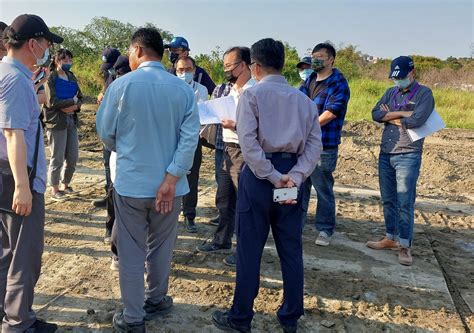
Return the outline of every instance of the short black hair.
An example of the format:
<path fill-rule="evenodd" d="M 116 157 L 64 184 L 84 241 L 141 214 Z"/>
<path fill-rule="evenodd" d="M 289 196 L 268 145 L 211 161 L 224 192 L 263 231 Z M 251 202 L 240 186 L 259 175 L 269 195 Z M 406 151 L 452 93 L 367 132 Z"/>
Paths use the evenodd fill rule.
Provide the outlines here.
<path fill-rule="evenodd" d="M 7 24 L 1 21 L 0 22 L 0 48 L 1 50 L 5 50 L 5 48 L 3 44 L 3 34 L 4 30 L 9 26 Z"/>
<path fill-rule="evenodd" d="M 223 56 L 225 56 L 235 51 L 240 61 L 243 61 L 245 64 L 250 65 L 251 61 L 250 53 L 250 49 L 247 47 L 239 46 L 235 46 L 226 50 Z"/>
<path fill-rule="evenodd" d="M 196 69 L 196 64 L 195 60 L 191 57 L 190 56 L 187 56 L 180 58 L 176 61 L 175 62 L 173 65 L 176 69 L 178 61 L 191 61 L 194 69 L 195 67 Z"/>
<path fill-rule="evenodd" d="M 334 46 L 329 43 L 318 43 L 313 49 L 312 53 L 318 52 L 319 51 L 323 49 L 325 49 L 329 55 L 335 59 L 336 57 L 336 51 L 334 47 Z"/>
<path fill-rule="evenodd" d="M 6 23 L 2 21 L 0 21 L 0 34 L 3 33 L 3 32 L 8 25 Z"/>
<path fill-rule="evenodd" d="M 271 38 L 266 38 L 258 41 L 251 46 L 251 56 L 252 60 L 260 64 L 261 66 L 275 69 L 280 72 L 283 68 L 285 59 L 285 52 L 283 43 L 275 40 Z"/>
<path fill-rule="evenodd" d="M 131 38 L 131 44 L 138 43 L 141 47 L 150 49 L 156 53 L 160 57 L 162 57 L 164 52 L 163 40 L 161 35 L 157 29 L 153 28 L 140 28 L 134 32 Z"/>
<path fill-rule="evenodd" d="M 15 30 L 10 26 L 6 26 L 3 32 L 3 36 L 2 37 L 4 46 L 7 47 L 17 50 L 21 49 L 28 41 L 30 39 L 26 40 L 21 40 L 17 39 L 17 34 Z"/>

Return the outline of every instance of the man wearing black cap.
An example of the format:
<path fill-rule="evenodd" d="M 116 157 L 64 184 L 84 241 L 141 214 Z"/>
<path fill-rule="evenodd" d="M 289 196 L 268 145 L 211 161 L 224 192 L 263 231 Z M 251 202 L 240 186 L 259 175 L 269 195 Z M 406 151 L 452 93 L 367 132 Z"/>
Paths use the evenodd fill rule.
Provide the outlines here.
<path fill-rule="evenodd" d="M 432 92 L 429 88 L 421 85 L 415 80 L 415 69 L 413 60 L 405 55 L 392 60 L 389 78 L 394 81 L 395 87 L 389 88 L 378 102 L 372 111 L 373 120 L 384 124 L 379 159 L 379 179 L 386 231 L 385 237 L 379 241 L 370 241 L 366 243 L 368 247 L 379 250 L 384 249 L 399 250 L 399 263 L 403 265 L 412 265 L 411 247 L 413 238 L 414 214 L 414 207 L 416 196 L 416 184 L 419 174 L 422 156 L 423 139 L 412 142 L 406 130 L 422 126 L 430 116 L 434 108 L 435 104 Z"/>
<path fill-rule="evenodd" d="M 311 67 L 312 65 L 312 58 L 308 56 L 301 58 L 301 59 L 296 66 L 297 69 L 300 77 L 303 82 L 307 80 L 311 75 L 314 71 Z"/>
<path fill-rule="evenodd" d="M 1 194 L 1 234 L 3 247 L 0 258 L 0 315 L 3 319 L 2 333 L 25 332 L 53 332 L 57 329 L 56 325 L 37 320 L 32 308 L 35 285 L 40 275 L 42 254 L 44 245 L 44 223 L 45 217 L 44 194 L 46 187 L 46 164 L 42 129 L 39 122 L 40 110 L 32 79 L 34 67 L 43 65 L 48 59 L 51 43 L 60 43 L 64 40 L 51 32 L 43 20 L 39 16 L 26 14 L 17 17 L 5 31 L 4 38 L 7 54 L 0 63 L 0 127 L 3 131 L 0 135 L 0 167 L 3 190 Z M 12 177 L 14 182 L 11 188 L 7 186 L 7 182 Z M 6 202 L 12 200 L 11 204 Z"/>
<path fill-rule="evenodd" d="M 168 71 L 176 75 L 176 70 L 175 65 L 177 60 L 180 58 L 189 56 L 189 50 L 190 52 L 189 44 L 185 38 L 181 37 L 174 37 L 169 44 L 164 45 L 164 47 L 169 49 L 169 59 L 173 66 Z M 208 74 L 202 67 L 196 66 L 196 69 L 193 80 L 203 85 L 207 88 L 209 96 L 212 94 L 216 86 Z"/>

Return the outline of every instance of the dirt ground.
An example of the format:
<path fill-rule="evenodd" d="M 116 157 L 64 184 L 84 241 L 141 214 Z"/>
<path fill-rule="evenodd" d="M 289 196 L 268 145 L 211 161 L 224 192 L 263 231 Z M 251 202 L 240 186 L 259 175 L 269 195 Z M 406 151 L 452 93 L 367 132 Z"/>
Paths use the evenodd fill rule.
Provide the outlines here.
<path fill-rule="evenodd" d="M 414 267 L 402 267 L 397 262 L 395 253 L 381 253 L 365 248 L 365 242 L 383 235 L 382 211 L 378 194 L 377 159 L 381 130 L 371 122 L 346 123 L 336 175 L 338 226 L 334 244 L 326 249 L 314 245 L 316 234 L 313 226 L 315 203 L 313 198 L 304 234 L 305 278 L 305 315 L 299 322 L 299 332 L 455 332 L 474 331 L 474 220 L 473 131 L 447 129 L 428 139 L 425 145 L 421 175 L 418 184 L 414 253 Z M 79 167 L 72 184 L 80 196 L 63 203 L 52 202 L 47 194 L 46 240 L 42 275 L 36 289 L 35 309 L 40 317 L 57 322 L 61 332 L 112 332 L 111 323 L 113 313 L 121 307 L 117 273 L 110 270 L 110 255 L 108 246 L 103 243 L 105 211 L 91 206 L 91 200 L 102 196 L 104 183 L 100 143 L 95 133 L 95 105 L 87 105 L 81 114 L 82 120 Z M 211 311 L 231 306 L 236 271 L 222 264 L 223 255 L 206 255 L 195 252 L 195 247 L 210 237 L 215 229 L 206 222 L 217 213 L 214 204 L 213 153 L 205 149 L 201 172 L 197 222 L 199 229 L 197 234 L 187 234 L 181 222 L 173 260 L 169 293 L 175 300 L 175 309 L 171 314 L 147 324 L 149 332 L 217 332 L 211 321 Z M 255 303 L 256 315 L 253 322 L 253 332 L 280 332 L 275 313 L 282 299 L 282 283 L 279 262 L 271 237 L 263 255 L 261 292 Z"/>

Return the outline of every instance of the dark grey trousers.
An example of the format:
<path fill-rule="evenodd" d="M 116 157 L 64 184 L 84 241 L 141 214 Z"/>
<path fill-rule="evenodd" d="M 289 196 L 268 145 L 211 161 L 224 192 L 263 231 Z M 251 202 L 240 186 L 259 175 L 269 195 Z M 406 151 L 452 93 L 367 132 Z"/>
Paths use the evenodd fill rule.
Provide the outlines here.
<path fill-rule="evenodd" d="M 68 124 L 68 126 L 65 130 L 51 129 L 47 129 L 47 137 L 51 154 L 50 162 L 48 174 L 49 185 L 59 185 L 60 180 L 64 184 L 70 184 L 75 171 L 79 153 L 77 128 L 75 124 Z"/>
<path fill-rule="evenodd" d="M 244 163 L 243 155 L 240 148 L 234 147 L 226 146 L 224 150 L 223 164 L 218 174 L 218 184 L 216 196 L 216 204 L 219 211 L 219 224 L 215 233 L 213 241 L 216 244 L 224 246 L 232 244 L 232 237 L 234 232 L 235 222 L 235 210 L 236 206 L 238 182 Z"/>
<path fill-rule="evenodd" d="M 167 215 L 158 214 L 155 209 L 155 198 L 140 199 L 121 196 L 114 190 L 115 221 L 116 243 L 119 256 L 119 276 L 122 299 L 124 306 L 124 318 L 127 323 L 141 322 L 146 314 L 143 308 L 145 299 L 150 299 L 154 304 L 159 302 L 167 295 L 169 278 L 171 267 L 171 262 L 177 234 L 177 224 L 181 206 L 182 197 L 175 197 L 173 211 Z M 146 267 L 147 277 L 147 287 L 145 292 L 144 285 L 144 272 Z"/>
<path fill-rule="evenodd" d="M 37 320 L 32 307 L 34 296 L 34 288 L 40 275 L 41 267 L 41 259 L 44 247 L 44 234 L 45 208 L 44 195 L 33 191 L 33 202 L 32 211 L 29 216 L 24 217 L 11 213 L 1 212 L 1 231 L 2 247 L 0 253 L 0 313 L 5 313 L 2 325 L 2 333 L 12 333 L 23 332 L 27 329 Z"/>

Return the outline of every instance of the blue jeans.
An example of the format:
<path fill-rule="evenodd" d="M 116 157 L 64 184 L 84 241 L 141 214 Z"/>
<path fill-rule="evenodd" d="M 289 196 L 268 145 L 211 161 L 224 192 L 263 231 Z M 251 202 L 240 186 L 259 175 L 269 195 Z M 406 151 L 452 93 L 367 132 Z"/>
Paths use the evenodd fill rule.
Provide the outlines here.
<path fill-rule="evenodd" d="M 320 160 L 312 174 L 302 185 L 302 207 L 304 211 L 303 222 L 305 221 L 311 193 L 311 186 L 314 186 L 317 193 L 317 201 L 315 225 L 318 231 L 324 231 L 328 236 L 332 236 L 335 230 L 336 220 L 336 211 L 335 198 L 333 190 L 334 181 L 333 174 L 337 164 L 338 152 L 338 148 L 333 149 L 328 149 L 321 152 Z"/>
<path fill-rule="evenodd" d="M 393 154 L 380 153 L 379 158 L 379 181 L 384 214 L 387 238 L 394 240 L 399 240 L 401 246 L 406 247 L 410 247 L 413 239 L 414 213 L 414 207 L 416 196 L 416 185 L 420 169 L 422 156 L 420 151 L 411 153 Z"/>

